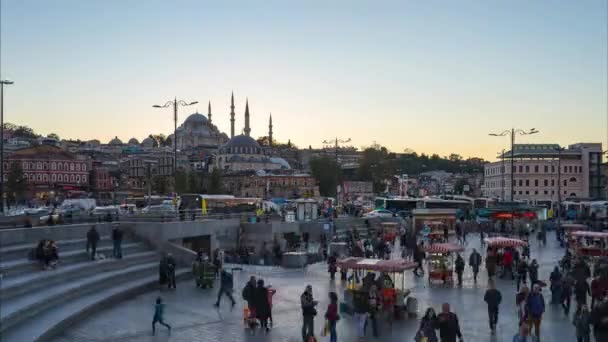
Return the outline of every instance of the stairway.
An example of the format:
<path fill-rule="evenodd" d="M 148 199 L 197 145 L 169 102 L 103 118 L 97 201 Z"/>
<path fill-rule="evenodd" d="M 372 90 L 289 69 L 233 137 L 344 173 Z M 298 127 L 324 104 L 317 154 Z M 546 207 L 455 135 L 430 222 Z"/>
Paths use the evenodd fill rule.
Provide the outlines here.
<path fill-rule="evenodd" d="M 109 236 L 102 236 L 97 249 L 97 254 L 105 255 L 106 259 L 91 261 L 85 250 L 86 239 L 65 240 L 57 241 L 59 253 L 59 262 L 57 268 L 52 270 L 43 270 L 36 261 L 27 260 L 28 252 L 35 247 L 36 243 L 4 246 L 0 249 L 0 341 L 6 342 L 33 341 L 44 341 L 59 333 L 68 326 L 83 319 L 88 315 L 127 298 L 158 286 L 158 254 L 146 245 L 131 238 L 127 238 L 122 242 L 123 259 L 114 259 L 110 257 L 112 253 L 112 243 Z M 189 268 L 177 269 L 176 276 L 182 278 L 190 273 Z"/>

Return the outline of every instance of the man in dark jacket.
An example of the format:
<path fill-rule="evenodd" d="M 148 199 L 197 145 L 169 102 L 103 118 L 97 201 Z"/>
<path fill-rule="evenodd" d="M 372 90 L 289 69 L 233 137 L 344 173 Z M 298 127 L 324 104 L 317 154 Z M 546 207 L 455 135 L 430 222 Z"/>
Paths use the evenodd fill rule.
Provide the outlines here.
<path fill-rule="evenodd" d="M 123 233 L 121 229 L 117 226 L 114 226 L 112 230 L 113 252 L 113 257 L 116 258 L 121 259 L 122 257 L 122 248 L 121 246 L 123 237 Z"/>
<path fill-rule="evenodd" d="M 586 280 L 582 279 L 576 281 L 574 288 L 575 297 L 577 302 L 577 311 L 579 310 L 581 306 L 587 303 L 587 295 L 591 295 L 590 288 L 590 287 Z"/>
<path fill-rule="evenodd" d="M 462 286 L 462 278 L 465 266 L 465 263 L 463 259 L 460 254 L 458 254 L 455 263 L 455 270 L 457 274 L 458 285 L 461 286 Z"/>
<path fill-rule="evenodd" d="M 214 305 L 217 307 L 219 307 L 222 295 L 224 294 L 230 299 L 234 308 L 235 302 L 232 295 L 233 287 L 233 276 L 224 269 L 222 269 L 220 276 L 220 288 L 218 294 L 216 303 Z"/>
<path fill-rule="evenodd" d="M 591 322 L 593 326 L 593 333 L 596 341 L 608 341 L 608 296 L 603 301 L 597 304 L 596 305 L 591 312 Z"/>
<path fill-rule="evenodd" d="M 420 276 L 424 275 L 424 269 L 422 265 L 425 255 L 423 244 L 423 242 L 419 242 L 421 243 L 416 247 L 416 249 L 414 252 L 414 260 L 417 264 L 416 268 L 412 271 L 416 276 Z M 420 270 L 422 274 L 421 274 L 417 271 Z"/>
<path fill-rule="evenodd" d="M 469 259 L 469 264 L 473 270 L 474 280 L 475 284 L 477 281 L 477 277 L 482 260 L 482 258 L 480 254 L 475 250 L 477 249 L 473 249 L 473 251 L 470 256 Z"/>
<path fill-rule="evenodd" d="M 166 260 L 167 266 L 167 272 L 168 288 L 171 289 L 176 289 L 176 262 L 173 256 L 169 253 L 167 256 Z"/>
<path fill-rule="evenodd" d="M 256 278 L 253 276 L 251 276 L 250 279 L 242 291 L 242 298 L 248 303 L 248 307 L 250 310 L 255 310 L 254 304 L 253 299 L 254 301 L 254 291 L 256 287 Z"/>
<path fill-rule="evenodd" d="M 457 338 L 462 341 L 462 335 L 460 331 L 459 323 L 458 318 L 456 314 L 450 311 L 450 306 L 447 302 L 442 305 L 442 313 L 439 314 L 437 319 L 438 323 L 438 327 L 440 334 L 441 342 L 456 342 Z"/>
<path fill-rule="evenodd" d="M 487 303 L 488 307 L 489 323 L 492 334 L 495 334 L 497 321 L 498 321 L 499 310 L 499 306 L 502 300 L 502 296 L 500 292 L 496 289 L 492 280 L 488 281 L 488 288 L 484 296 L 484 301 Z"/>
<path fill-rule="evenodd" d="M 95 225 L 93 225 L 87 233 L 87 244 L 86 249 L 88 254 L 90 248 L 91 251 L 91 260 L 95 260 L 95 259 L 97 244 L 100 239 L 99 233 L 97 231 Z"/>
<path fill-rule="evenodd" d="M 312 285 L 307 285 L 306 289 L 302 294 L 300 298 L 303 317 L 302 336 L 304 342 L 307 342 L 309 337 L 314 335 L 314 318 L 317 313 L 315 306 L 319 303 L 313 299 Z"/>

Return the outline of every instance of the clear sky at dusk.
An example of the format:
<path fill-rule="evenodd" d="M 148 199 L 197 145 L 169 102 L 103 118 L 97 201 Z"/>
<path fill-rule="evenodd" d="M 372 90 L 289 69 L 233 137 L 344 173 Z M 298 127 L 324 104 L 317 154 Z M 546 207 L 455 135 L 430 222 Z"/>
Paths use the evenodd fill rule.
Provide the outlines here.
<path fill-rule="evenodd" d="M 305 1 L 3 0 L 2 5 L 2 76 L 16 82 L 5 90 L 5 121 L 28 125 L 43 134 L 54 132 L 63 137 L 108 141 L 111 137 L 144 139 L 149 133 L 172 133 L 173 127 L 171 111 L 151 108 L 175 97 L 201 103 L 194 108 L 180 109 L 180 121 L 196 109 L 205 114 L 208 100 L 212 102 L 213 120 L 223 131 L 228 132 L 230 91 L 235 93 L 238 132 L 242 129 L 245 98 L 249 97 L 253 136 L 267 135 L 268 114 L 272 111 L 275 136 L 280 142 L 289 139 L 299 146 L 320 146 L 323 140 L 334 137 L 351 138 L 357 148 L 377 142 L 397 152 L 409 147 L 419 152 L 447 155 L 451 152 L 493 159 L 500 149 L 507 147 L 508 139 L 488 137 L 487 132 L 498 132 L 512 127 L 540 129 L 541 134 L 523 138 L 519 142 L 607 142 L 607 0 L 560 1 Z"/>

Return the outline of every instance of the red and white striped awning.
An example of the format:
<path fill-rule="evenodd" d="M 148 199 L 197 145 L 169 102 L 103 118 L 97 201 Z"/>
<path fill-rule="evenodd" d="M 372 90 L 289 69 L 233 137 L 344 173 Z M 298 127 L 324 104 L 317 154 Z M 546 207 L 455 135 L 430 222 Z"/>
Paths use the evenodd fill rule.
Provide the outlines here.
<path fill-rule="evenodd" d="M 608 238 L 608 232 L 585 231 L 584 231 L 575 231 L 571 233 L 571 235 L 576 237 L 595 238 Z"/>
<path fill-rule="evenodd" d="M 425 246 L 425 250 L 427 253 L 442 254 L 457 252 L 462 252 L 465 250 L 464 246 L 458 244 L 452 243 L 436 243 L 428 246 Z"/>
<path fill-rule="evenodd" d="M 516 247 L 525 246 L 529 244 L 525 241 L 518 239 L 513 238 L 497 237 L 493 237 L 491 238 L 486 238 L 484 239 L 488 246 L 497 247 Z"/>
<path fill-rule="evenodd" d="M 382 272 L 402 272 L 416 267 L 416 262 L 400 259 L 385 260 L 377 259 L 358 258 L 352 257 L 337 260 L 337 265 L 343 269 L 357 269 Z"/>

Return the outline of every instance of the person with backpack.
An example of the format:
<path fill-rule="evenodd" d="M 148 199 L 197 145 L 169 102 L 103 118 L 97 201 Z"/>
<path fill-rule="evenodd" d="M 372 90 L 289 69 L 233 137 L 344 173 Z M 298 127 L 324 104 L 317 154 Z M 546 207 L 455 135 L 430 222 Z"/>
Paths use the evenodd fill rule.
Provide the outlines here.
<path fill-rule="evenodd" d="M 543 296 L 539 285 L 534 285 L 532 292 L 528 296 L 526 304 L 526 309 L 527 319 L 530 326 L 534 326 L 536 338 L 540 338 L 540 328 L 542 319 L 545 309 L 545 301 Z"/>
<path fill-rule="evenodd" d="M 156 323 L 159 323 L 167 328 L 169 332 L 170 335 L 171 331 L 171 326 L 164 321 L 164 313 L 165 305 L 162 301 L 162 300 L 161 296 L 156 299 L 155 310 L 152 325 L 152 333 L 153 337 L 155 335 L 156 327 Z"/>
<path fill-rule="evenodd" d="M 496 327 L 498 319 L 499 311 L 499 306 L 502 300 L 502 296 L 499 290 L 496 289 L 493 281 L 491 279 L 488 283 L 488 288 L 484 296 L 484 300 L 487 304 L 488 308 L 489 322 L 490 328 L 493 335 L 496 333 Z"/>
<path fill-rule="evenodd" d="M 480 266 L 482 262 L 482 258 L 480 254 L 478 253 L 476 249 L 473 249 L 473 251 L 470 256 L 469 259 L 469 264 L 473 271 L 474 279 L 474 283 L 477 283 L 477 274 L 478 276 Z"/>
<path fill-rule="evenodd" d="M 303 318 L 302 333 L 302 337 L 304 342 L 308 342 L 309 337 L 314 336 L 314 318 L 317 313 L 315 306 L 319 303 L 313 299 L 312 285 L 307 285 L 305 289 L 300 298 L 302 312 Z"/>
<path fill-rule="evenodd" d="M 230 299 L 232 303 L 232 307 L 236 306 L 235 305 L 235 301 L 232 295 L 233 287 L 233 275 L 226 271 L 226 269 L 222 269 L 220 273 L 220 288 L 218 294 L 216 303 L 214 305 L 215 307 L 219 307 L 222 295 L 226 295 Z"/>
<path fill-rule="evenodd" d="M 465 263 L 463 259 L 460 254 L 457 254 L 457 257 L 455 263 L 455 269 L 457 276 L 458 282 L 458 286 L 462 286 L 462 279 L 465 266 Z"/>
<path fill-rule="evenodd" d="M 88 232 L 87 233 L 87 243 L 86 248 L 87 254 L 91 249 L 91 260 L 95 260 L 97 245 L 98 241 L 100 240 L 100 236 L 96 229 L 96 225 L 92 225 Z"/>

